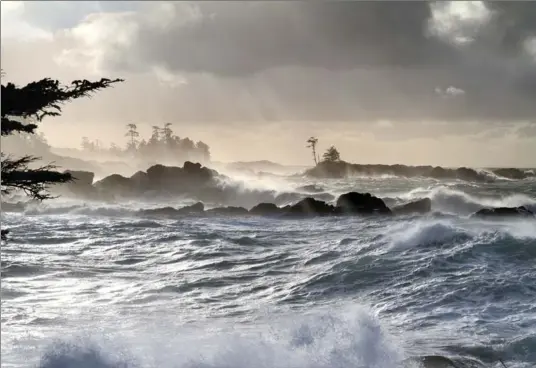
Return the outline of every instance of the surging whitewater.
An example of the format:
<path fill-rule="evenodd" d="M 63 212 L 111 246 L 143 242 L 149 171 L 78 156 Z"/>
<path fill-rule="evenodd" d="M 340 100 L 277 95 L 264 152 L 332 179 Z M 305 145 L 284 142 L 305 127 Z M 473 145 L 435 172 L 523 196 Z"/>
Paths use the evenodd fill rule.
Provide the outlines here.
<path fill-rule="evenodd" d="M 11 229 L 15 237 L 2 247 L 2 367 L 77 368 L 145 367 L 187 368 L 377 368 L 418 367 L 413 358 L 432 355 L 449 357 L 460 367 L 500 367 L 499 358 L 510 368 L 533 367 L 536 360 L 536 223 L 533 219 L 481 220 L 468 215 L 486 206 L 521 206 L 536 209 L 536 184 L 535 180 L 503 181 L 476 185 L 467 182 L 396 178 L 361 178 L 314 181 L 284 176 L 267 182 L 244 180 L 243 190 L 256 186 L 276 186 L 284 192 L 313 183 L 335 197 L 349 191 L 370 192 L 394 204 L 428 196 L 432 201 L 432 214 L 380 218 L 338 217 L 303 219 L 284 219 L 246 216 L 220 217 L 143 218 L 137 215 L 138 209 L 153 207 L 155 203 L 132 202 L 112 205 L 59 199 L 25 213 L 2 213 L 2 225 Z M 161 204 L 177 207 L 191 202 L 186 198 Z M 439 361 L 427 367 L 448 367 Z"/>

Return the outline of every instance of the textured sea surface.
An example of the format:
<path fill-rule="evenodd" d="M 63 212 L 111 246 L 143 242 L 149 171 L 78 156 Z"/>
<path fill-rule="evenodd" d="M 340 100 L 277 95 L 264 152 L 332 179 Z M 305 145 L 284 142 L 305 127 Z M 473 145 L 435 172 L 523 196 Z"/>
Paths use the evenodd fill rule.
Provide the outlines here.
<path fill-rule="evenodd" d="M 155 203 L 136 202 L 112 205 L 68 202 L 60 198 L 47 203 L 47 208 L 23 214 L 2 213 L 2 227 L 12 228 L 11 240 L 2 247 L 1 273 L 2 367 L 78 368 L 172 368 L 391 368 L 408 366 L 408 358 L 426 355 L 439 355 L 452 358 L 462 367 L 480 366 L 499 367 L 501 358 L 509 368 L 534 367 L 536 363 L 536 220 L 482 221 L 468 216 L 484 206 L 523 205 L 536 208 L 536 181 L 503 181 L 481 185 L 384 177 L 316 182 L 334 195 L 351 190 L 367 191 L 395 202 L 425 197 L 432 198 L 433 214 L 387 218 L 339 217 L 295 220 L 254 217 L 199 217 L 154 219 L 134 217 L 135 209 L 154 207 Z M 277 185 L 293 187 L 306 183 L 279 178 Z M 171 200 L 162 205 L 181 207 L 182 202 Z"/>

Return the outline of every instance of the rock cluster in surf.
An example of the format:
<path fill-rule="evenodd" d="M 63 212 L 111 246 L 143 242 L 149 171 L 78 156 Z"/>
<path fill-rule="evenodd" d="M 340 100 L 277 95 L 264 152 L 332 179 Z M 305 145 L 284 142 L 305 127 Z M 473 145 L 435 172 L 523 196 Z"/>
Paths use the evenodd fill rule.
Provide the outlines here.
<path fill-rule="evenodd" d="M 488 169 L 484 172 L 469 168 L 464 167 L 456 168 L 445 168 L 438 166 L 417 166 L 395 165 L 372 165 L 354 164 L 342 161 L 335 162 L 323 161 L 305 172 L 306 176 L 317 178 L 342 178 L 350 176 L 367 176 L 390 175 L 404 177 L 420 177 L 438 179 L 455 179 L 473 182 L 491 182 L 495 180 L 494 176 L 506 179 L 519 180 L 536 177 L 536 170 L 512 168 Z"/>
<path fill-rule="evenodd" d="M 296 190 L 302 193 L 278 193 L 274 191 L 253 191 L 238 194 L 235 187 L 223 185 L 226 177 L 211 169 L 203 167 L 199 163 L 185 162 L 183 167 L 172 167 L 161 165 L 153 165 L 145 172 L 140 171 L 129 177 L 113 174 L 94 183 L 94 173 L 84 171 L 70 171 L 75 180 L 70 183 L 55 186 L 53 190 L 55 194 L 74 196 L 81 199 L 100 200 L 115 200 L 119 198 L 136 198 L 146 195 L 152 196 L 185 197 L 200 201 L 194 205 L 181 208 L 167 207 L 141 210 L 138 215 L 149 216 L 212 215 L 224 216 L 241 215 L 251 215 L 293 217 L 301 217 L 343 215 L 393 215 L 426 214 L 432 210 L 432 202 L 430 198 L 424 198 L 400 205 L 387 206 L 385 200 L 368 193 L 351 192 L 341 195 L 334 204 L 327 203 L 335 199 L 331 194 L 323 192 L 322 188 L 312 185 L 302 186 Z M 489 208 L 480 210 L 472 215 L 483 218 L 496 217 L 531 217 L 535 214 L 525 207 L 513 207 L 511 208 Z M 254 206 L 249 210 L 243 207 L 233 206 L 219 207 L 206 210 L 202 201 L 231 204 L 233 198 L 248 196 Z M 2 202 L 2 211 L 23 212 L 27 204 L 20 202 L 16 203 Z M 277 206 L 278 202 L 294 204 Z"/>

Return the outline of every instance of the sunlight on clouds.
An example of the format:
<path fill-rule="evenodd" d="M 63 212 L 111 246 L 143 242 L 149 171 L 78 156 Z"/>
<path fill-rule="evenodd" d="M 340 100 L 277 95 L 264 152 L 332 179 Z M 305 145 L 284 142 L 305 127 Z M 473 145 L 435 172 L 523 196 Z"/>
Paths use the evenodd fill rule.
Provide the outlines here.
<path fill-rule="evenodd" d="M 479 27 L 487 23 L 491 18 L 491 12 L 487 9 L 482 1 L 451 1 L 447 2 L 438 2 L 431 5 L 432 13 L 432 18 L 429 23 L 429 31 L 438 36 L 450 42 L 460 45 L 470 44 L 479 31 Z"/>

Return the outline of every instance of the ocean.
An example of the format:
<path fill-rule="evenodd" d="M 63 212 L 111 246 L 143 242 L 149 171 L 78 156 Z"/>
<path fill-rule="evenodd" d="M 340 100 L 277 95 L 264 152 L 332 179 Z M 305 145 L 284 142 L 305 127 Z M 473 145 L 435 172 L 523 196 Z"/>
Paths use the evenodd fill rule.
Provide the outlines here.
<path fill-rule="evenodd" d="M 81 202 L 60 198 L 46 202 L 45 207 L 23 213 L 2 213 L 2 227 L 11 228 L 10 241 L 2 247 L 1 273 L 2 368 L 28 367 L 49 368 L 372 368 L 420 367 L 416 357 L 433 356 L 449 357 L 459 367 L 500 367 L 517 368 L 536 367 L 536 221 L 531 219 L 481 220 L 469 215 L 485 206 L 521 206 L 536 209 L 536 180 L 499 180 L 487 184 L 392 177 L 317 180 L 313 182 L 335 196 L 351 191 L 368 192 L 396 203 L 424 197 L 432 198 L 432 214 L 385 217 L 331 217 L 292 219 L 247 216 L 144 218 L 135 214 L 141 208 L 190 205 L 189 198 L 170 198 L 164 203 L 133 201 L 112 204 Z M 313 183 L 292 177 L 279 177 L 261 185 L 291 188 Z M 425 367 L 448 367 L 438 358 Z"/>

